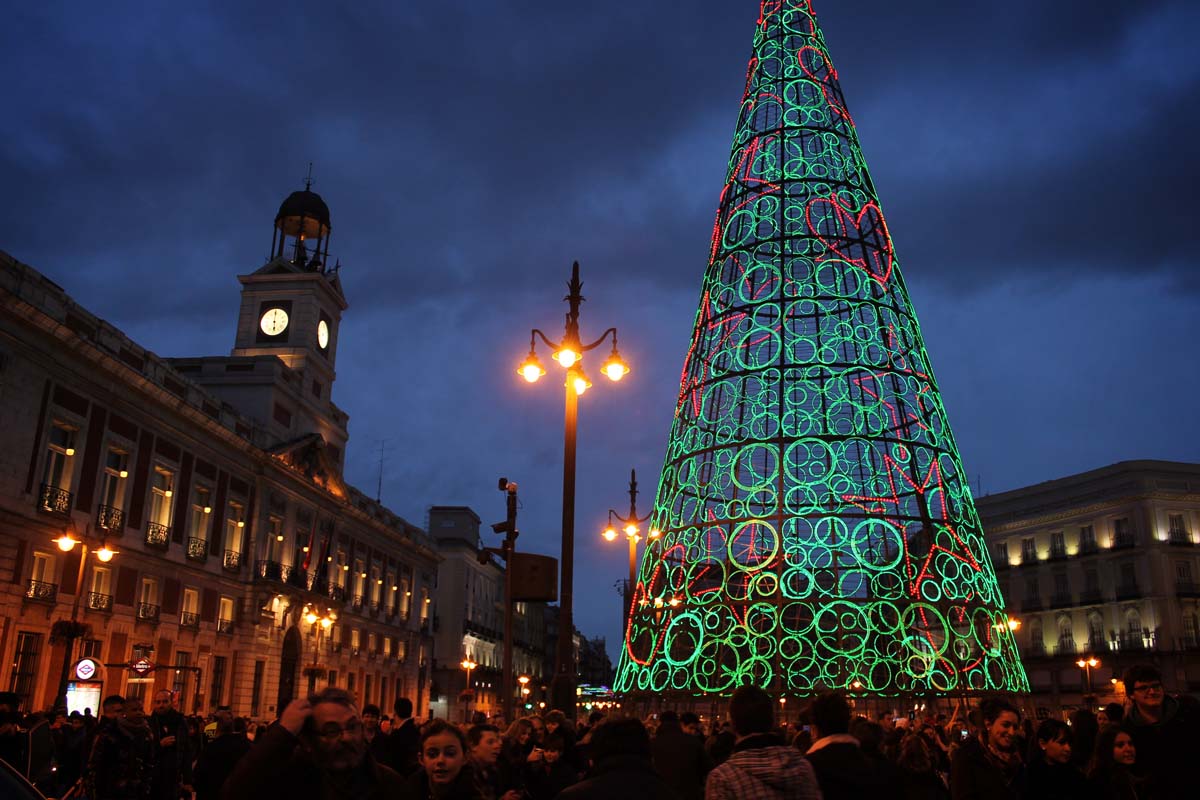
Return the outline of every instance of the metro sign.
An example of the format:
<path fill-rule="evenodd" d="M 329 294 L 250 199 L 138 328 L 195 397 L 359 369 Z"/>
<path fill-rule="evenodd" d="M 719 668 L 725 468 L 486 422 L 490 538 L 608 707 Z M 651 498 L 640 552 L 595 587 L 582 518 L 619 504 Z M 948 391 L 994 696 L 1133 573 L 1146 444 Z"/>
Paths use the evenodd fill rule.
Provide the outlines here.
<path fill-rule="evenodd" d="M 76 663 L 75 670 L 75 674 L 78 680 L 89 681 L 95 676 L 98 668 L 96 663 L 93 659 L 85 658 Z"/>
<path fill-rule="evenodd" d="M 143 657 L 129 663 L 129 669 L 141 678 L 150 672 L 154 671 L 155 667 L 154 663 Z"/>

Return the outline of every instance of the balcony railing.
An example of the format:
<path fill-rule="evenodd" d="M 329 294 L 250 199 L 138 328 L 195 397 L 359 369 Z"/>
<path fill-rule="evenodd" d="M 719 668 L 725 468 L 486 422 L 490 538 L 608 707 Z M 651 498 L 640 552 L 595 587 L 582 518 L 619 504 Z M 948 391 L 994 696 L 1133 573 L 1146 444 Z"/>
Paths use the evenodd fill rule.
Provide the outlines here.
<path fill-rule="evenodd" d="M 218 619 L 217 624 L 217 633 L 220 634 L 232 635 L 234 632 L 234 621 L 229 619 Z"/>
<path fill-rule="evenodd" d="M 1177 639 L 1177 649 L 1182 650 L 1195 650 L 1200 649 L 1200 636 L 1196 635 L 1186 635 Z"/>
<path fill-rule="evenodd" d="M 365 597 L 362 595 L 354 595 L 352 602 L 352 606 L 354 610 L 360 610 L 364 607 L 365 601 Z"/>
<path fill-rule="evenodd" d="M 1141 589 L 1136 582 L 1134 583 L 1117 585 L 1116 594 L 1116 599 L 1119 601 L 1140 598 L 1142 595 Z"/>
<path fill-rule="evenodd" d="M 30 580 L 28 584 L 25 596 L 27 599 L 44 602 L 55 602 L 57 596 L 58 584 L 34 580 Z"/>
<path fill-rule="evenodd" d="M 151 522 L 147 524 L 145 535 L 145 544 L 149 547 L 166 550 L 169 546 L 171 534 L 171 528 L 165 525 L 155 522 Z"/>
<path fill-rule="evenodd" d="M 1080 591 L 1079 601 L 1081 605 L 1096 604 L 1104 603 L 1102 591 L 1098 588 L 1089 588 Z"/>
<path fill-rule="evenodd" d="M 94 592 L 89 592 L 87 603 L 87 607 L 92 610 L 111 613 L 113 606 L 113 599 L 112 595 Z"/>
<path fill-rule="evenodd" d="M 257 562 L 255 566 L 255 576 L 264 580 L 286 582 L 291 573 L 291 567 L 276 561 L 264 560 Z"/>
<path fill-rule="evenodd" d="M 1119 533 L 1114 535 L 1112 549 L 1126 549 L 1135 547 L 1135 542 L 1134 535 L 1130 532 L 1128 533 Z"/>
<path fill-rule="evenodd" d="M 1176 592 L 1178 596 L 1190 598 L 1200 597 L 1200 584 L 1194 581 L 1177 580 L 1176 585 Z"/>
<path fill-rule="evenodd" d="M 1039 560 L 1035 549 L 1029 548 L 1022 549 L 1022 564 L 1034 564 Z"/>
<path fill-rule="evenodd" d="M 347 595 L 346 587 L 334 584 L 328 587 L 328 594 L 331 599 L 343 603 L 346 601 Z"/>
<path fill-rule="evenodd" d="M 1095 539 L 1088 539 L 1080 542 L 1079 547 L 1079 555 L 1091 555 L 1099 552 L 1099 548 Z"/>
<path fill-rule="evenodd" d="M 187 541 L 187 550 L 186 555 L 187 559 L 194 561 L 203 562 L 207 560 L 208 554 L 208 542 L 204 539 L 193 537 L 189 537 Z"/>
<path fill-rule="evenodd" d="M 138 603 L 136 610 L 136 615 L 139 620 L 158 623 L 160 614 L 160 605 L 152 603 Z"/>
<path fill-rule="evenodd" d="M 40 488 L 38 509 L 45 512 L 65 515 L 70 513 L 73 497 L 72 493 L 60 488 L 43 483 Z"/>
<path fill-rule="evenodd" d="M 1168 544 L 1178 546 L 1195 546 L 1190 534 L 1188 531 L 1180 529 L 1171 529 L 1168 535 Z"/>
<path fill-rule="evenodd" d="M 1076 644 L 1073 638 L 1061 638 L 1056 642 L 1055 655 L 1072 655 L 1078 652 Z"/>
<path fill-rule="evenodd" d="M 225 550 L 222 563 L 223 568 L 227 571 L 234 572 L 239 572 L 242 562 L 242 555 L 239 551 L 231 550 Z"/>
<path fill-rule="evenodd" d="M 1055 609 L 1073 606 L 1075 604 L 1074 599 L 1069 593 L 1056 593 L 1051 596 L 1049 606 L 1051 609 Z"/>
<path fill-rule="evenodd" d="M 123 533 L 124 527 L 124 512 L 120 509 L 112 506 L 104 505 L 100 505 L 97 510 L 96 523 L 98 528 L 106 531 L 115 536 L 119 536 Z"/>
<path fill-rule="evenodd" d="M 1065 546 L 1052 546 L 1050 550 L 1049 559 L 1052 560 L 1065 560 L 1067 557 Z"/>
<path fill-rule="evenodd" d="M 198 630 L 200 625 L 200 617 L 198 613 L 190 612 L 182 612 L 180 619 L 180 627 L 187 628 L 194 630 Z"/>

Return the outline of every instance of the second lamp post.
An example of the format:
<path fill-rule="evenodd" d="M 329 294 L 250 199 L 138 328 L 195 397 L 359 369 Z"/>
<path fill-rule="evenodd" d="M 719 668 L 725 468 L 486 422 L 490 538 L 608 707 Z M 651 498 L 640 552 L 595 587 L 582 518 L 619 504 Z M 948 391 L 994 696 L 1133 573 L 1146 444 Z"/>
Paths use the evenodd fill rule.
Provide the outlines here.
<path fill-rule="evenodd" d="M 641 535 L 638 525 L 650 519 L 651 514 L 639 518 L 637 514 L 636 499 L 638 494 L 635 470 L 631 470 L 629 489 L 630 504 L 628 516 L 623 518 L 613 509 L 609 509 L 609 523 L 603 533 L 604 538 L 611 543 L 618 538 L 618 531 L 612 524 L 614 520 L 624 526 L 623 530 L 628 539 L 629 551 L 629 575 L 624 594 L 624 620 L 627 624 L 636 582 L 637 561 L 636 548 Z M 648 539 L 656 539 L 659 535 L 659 531 L 652 528 L 648 533 Z"/>
<path fill-rule="evenodd" d="M 579 308 L 583 300 L 578 261 L 574 262 L 566 300 L 569 305 L 563 338 L 557 344 L 536 328 L 531 330 L 530 352 L 517 371 L 528 383 L 533 383 L 547 373 L 536 356 L 536 345 L 539 338 L 552 352 L 552 358 L 566 370 L 563 497 L 562 518 L 560 613 L 554 675 L 551 692 L 553 707 L 573 716 L 575 711 L 575 673 L 573 651 L 573 555 L 576 455 L 576 434 L 578 399 L 591 385 L 582 364 L 584 354 L 600 346 L 612 334 L 612 351 L 600 368 L 610 380 L 619 381 L 629 370 L 617 351 L 617 328 L 609 328 L 596 340 L 588 344 L 582 342 L 579 329 Z"/>

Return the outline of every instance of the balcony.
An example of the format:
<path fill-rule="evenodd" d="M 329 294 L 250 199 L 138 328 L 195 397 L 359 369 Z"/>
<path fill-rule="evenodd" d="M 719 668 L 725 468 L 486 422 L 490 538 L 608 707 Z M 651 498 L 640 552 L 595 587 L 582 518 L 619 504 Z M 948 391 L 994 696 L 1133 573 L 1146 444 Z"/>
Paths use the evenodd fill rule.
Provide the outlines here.
<path fill-rule="evenodd" d="M 1080 542 L 1078 552 L 1079 556 L 1093 555 L 1099 553 L 1099 547 L 1094 539 L 1089 539 Z"/>
<path fill-rule="evenodd" d="M 1030 548 L 1022 549 L 1022 556 L 1021 563 L 1024 565 L 1036 564 L 1039 560 L 1035 549 Z"/>
<path fill-rule="evenodd" d="M 1052 546 L 1049 555 L 1049 560 L 1054 561 L 1065 560 L 1067 557 L 1065 546 Z"/>
<path fill-rule="evenodd" d="M 113 608 L 113 599 L 112 595 L 94 592 L 88 592 L 87 607 L 90 610 L 111 613 Z"/>
<path fill-rule="evenodd" d="M 347 597 L 346 586 L 336 585 L 328 586 L 328 595 L 333 600 L 344 604 Z"/>
<path fill-rule="evenodd" d="M 360 655 L 361 650 L 361 646 L 351 646 L 350 650 L 350 654 L 352 657 L 356 657 Z"/>
<path fill-rule="evenodd" d="M 1080 605 L 1089 605 L 1100 604 L 1104 602 L 1102 591 L 1098 588 L 1090 588 L 1080 591 L 1079 601 Z"/>
<path fill-rule="evenodd" d="M 100 505 L 97 510 L 96 521 L 97 527 L 108 532 L 114 536 L 119 536 L 123 533 L 124 527 L 124 512 L 120 509 L 112 506 L 104 505 Z"/>
<path fill-rule="evenodd" d="M 1049 608 L 1055 609 L 1070 607 L 1076 604 L 1072 595 L 1065 593 L 1056 593 L 1051 596 Z"/>
<path fill-rule="evenodd" d="M 363 609 L 365 602 L 365 597 L 362 595 L 354 595 L 352 602 L 352 608 L 357 611 L 361 611 Z"/>
<path fill-rule="evenodd" d="M 160 610 L 160 605 L 152 603 L 138 603 L 136 609 L 136 615 L 139 620 L 155 623 L 159 622 Z"/>
<path fill-rule="evenodd" d="M 1114 535 L 1113 540 L 1112 549 L 1127 549 L 1135 547 L 1134 535 L 1129 532 L 1124 533 L 1119 533 Z"/>
<path fill-rule="evenodd" d="M 1028 655 L 1032 657 L 1041 657 L 1046 655 L 1046 648 L 1044 643 L 1041 639 L 1037 639 L 1030 642 L 1028 649 Z"/>
<path fill-rule="evenodd" d="M 1037 611 L 1043 610 L 1043 604 L 1040 597 L 1026 597 L 1022 604 L 1022 610 L 1026 612 Z"/>
<path fill-rule="evenodd" d="M 1186 635 L 1177 639 L 1177 649 L 1190 651 L 1200 649 L 1200 636 L 1194 635 Z"/>
<path fill-rule="evenodd" d="M 30 580 L 27 587 L 25 595 L 26 599 L 42 602 L 55 603 L 58 589 L 58 584 L 34 580 Z"/>
<path fill-rule="evenodd" d="M 1176 592 L 1177 596 L 1187 598 L 1193 598 L 1200 597 L 1200 584 L 1194 581 L 1177 580 L 1176 585 Z"/>
<path fill-rule="evenodd" d="M 1142 591 L 1136 582 L 1134 583 L 1117 585 L 1116 594 L 1116 599 L 1119 601 L 1142 598 Z"/>
<path fill-rule="evenodd" d="M 264 560 L 256 562 L 255 569 L 255 577 L 264 580 L 273 581 L 286 582 L 291 572 L 291 567 L 275 561 Z"/>
<path fill-rule="evenodd" d="M 208 543 L 206 539 L 194 537 L 188 537 L 187 544 L 186 556 L 188 560 L 204 563 L 207 559 L 208 555 Z"/>
<path fill-rule="evenodd" d="M 1180 529 L 1171 529 L 1168 535 L 1168 544 L 1174 546 L 1187 546 L 1185 547 L 1195 546 L 1190 534 L 1188 531 Z"/>
<path fill-rule="evenodd" d="M 147 524 L 145 535 L 145 544 L 149 547 L 164 550 L 168 548 L 171 535 L 171 528 L 165 525 L 155 522 L 151 522 Z"/>
<path fill-rule="evenodd" d="M 1112 649 L 1119 651 L 1140 651 L 1154 648 L 1154 634 L 1147 630 L 1133 630 L 1116 634 L 1112 643 Z"/>
<path fill-rule="evenodd" d="M 229 619 L 217 619 L 217 634 L 232 635 L 234 632 L 234 621 Z"/>
<path fill-rule="evenodd" d="M 378 652 L 374 650 L 369 650 L 367 653 L 367 659 L 370 661 L 375 661 L 378 655 Z"/>
<path fill-rule="evenodd" d="M 224 570 L 231 572 L 239 572 L 242 564 L 242 555 L 239 551 L 231 550 L 225 550 L 223 555 L 222 566 Z"/>
<path fill-rule="evenodd" d="M 1056 642 L 1055 655 L 1075 655 L 1078 651 L 1074 638 L 1061 638 Z"/>
<path fill-rule="evenodd" d="M 72 506 L 73 496 L 70 492 L 54 486 L 43 484 L 40 488 L 38 510 L 47 513 L 63 515 L 68 515 Z"/>
<path fill-rule="evenodd" d="M 330 642 L 329 647 L 331 653 L 341 653 L 343 648 L 342 642 Z"/>
<path fill-rule="evenodd" d="M 200 618 L 198 613 L 190 612 L 182 612 L 180 619 L 180 627 L 198 631 L 200 624 Z"/>

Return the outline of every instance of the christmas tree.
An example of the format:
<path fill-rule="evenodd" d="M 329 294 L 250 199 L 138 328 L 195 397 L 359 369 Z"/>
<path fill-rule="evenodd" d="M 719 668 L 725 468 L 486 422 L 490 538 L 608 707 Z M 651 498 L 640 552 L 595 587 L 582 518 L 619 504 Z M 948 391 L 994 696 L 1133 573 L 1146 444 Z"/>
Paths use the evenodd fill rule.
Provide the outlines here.
<path fill-rule="evenodd" d="M 808 0 L 763 0 L 712 243 L 651 524 L 661 534 L 648 544 L 640 565 L 615 689 L 622 692 L 720 694 L 748 682 L 782 694 L 804 695 L 832 687 L 871 695 L 927 695 L 1028 690 L 974 503 L 887 228 L 834 67 Z"/>

